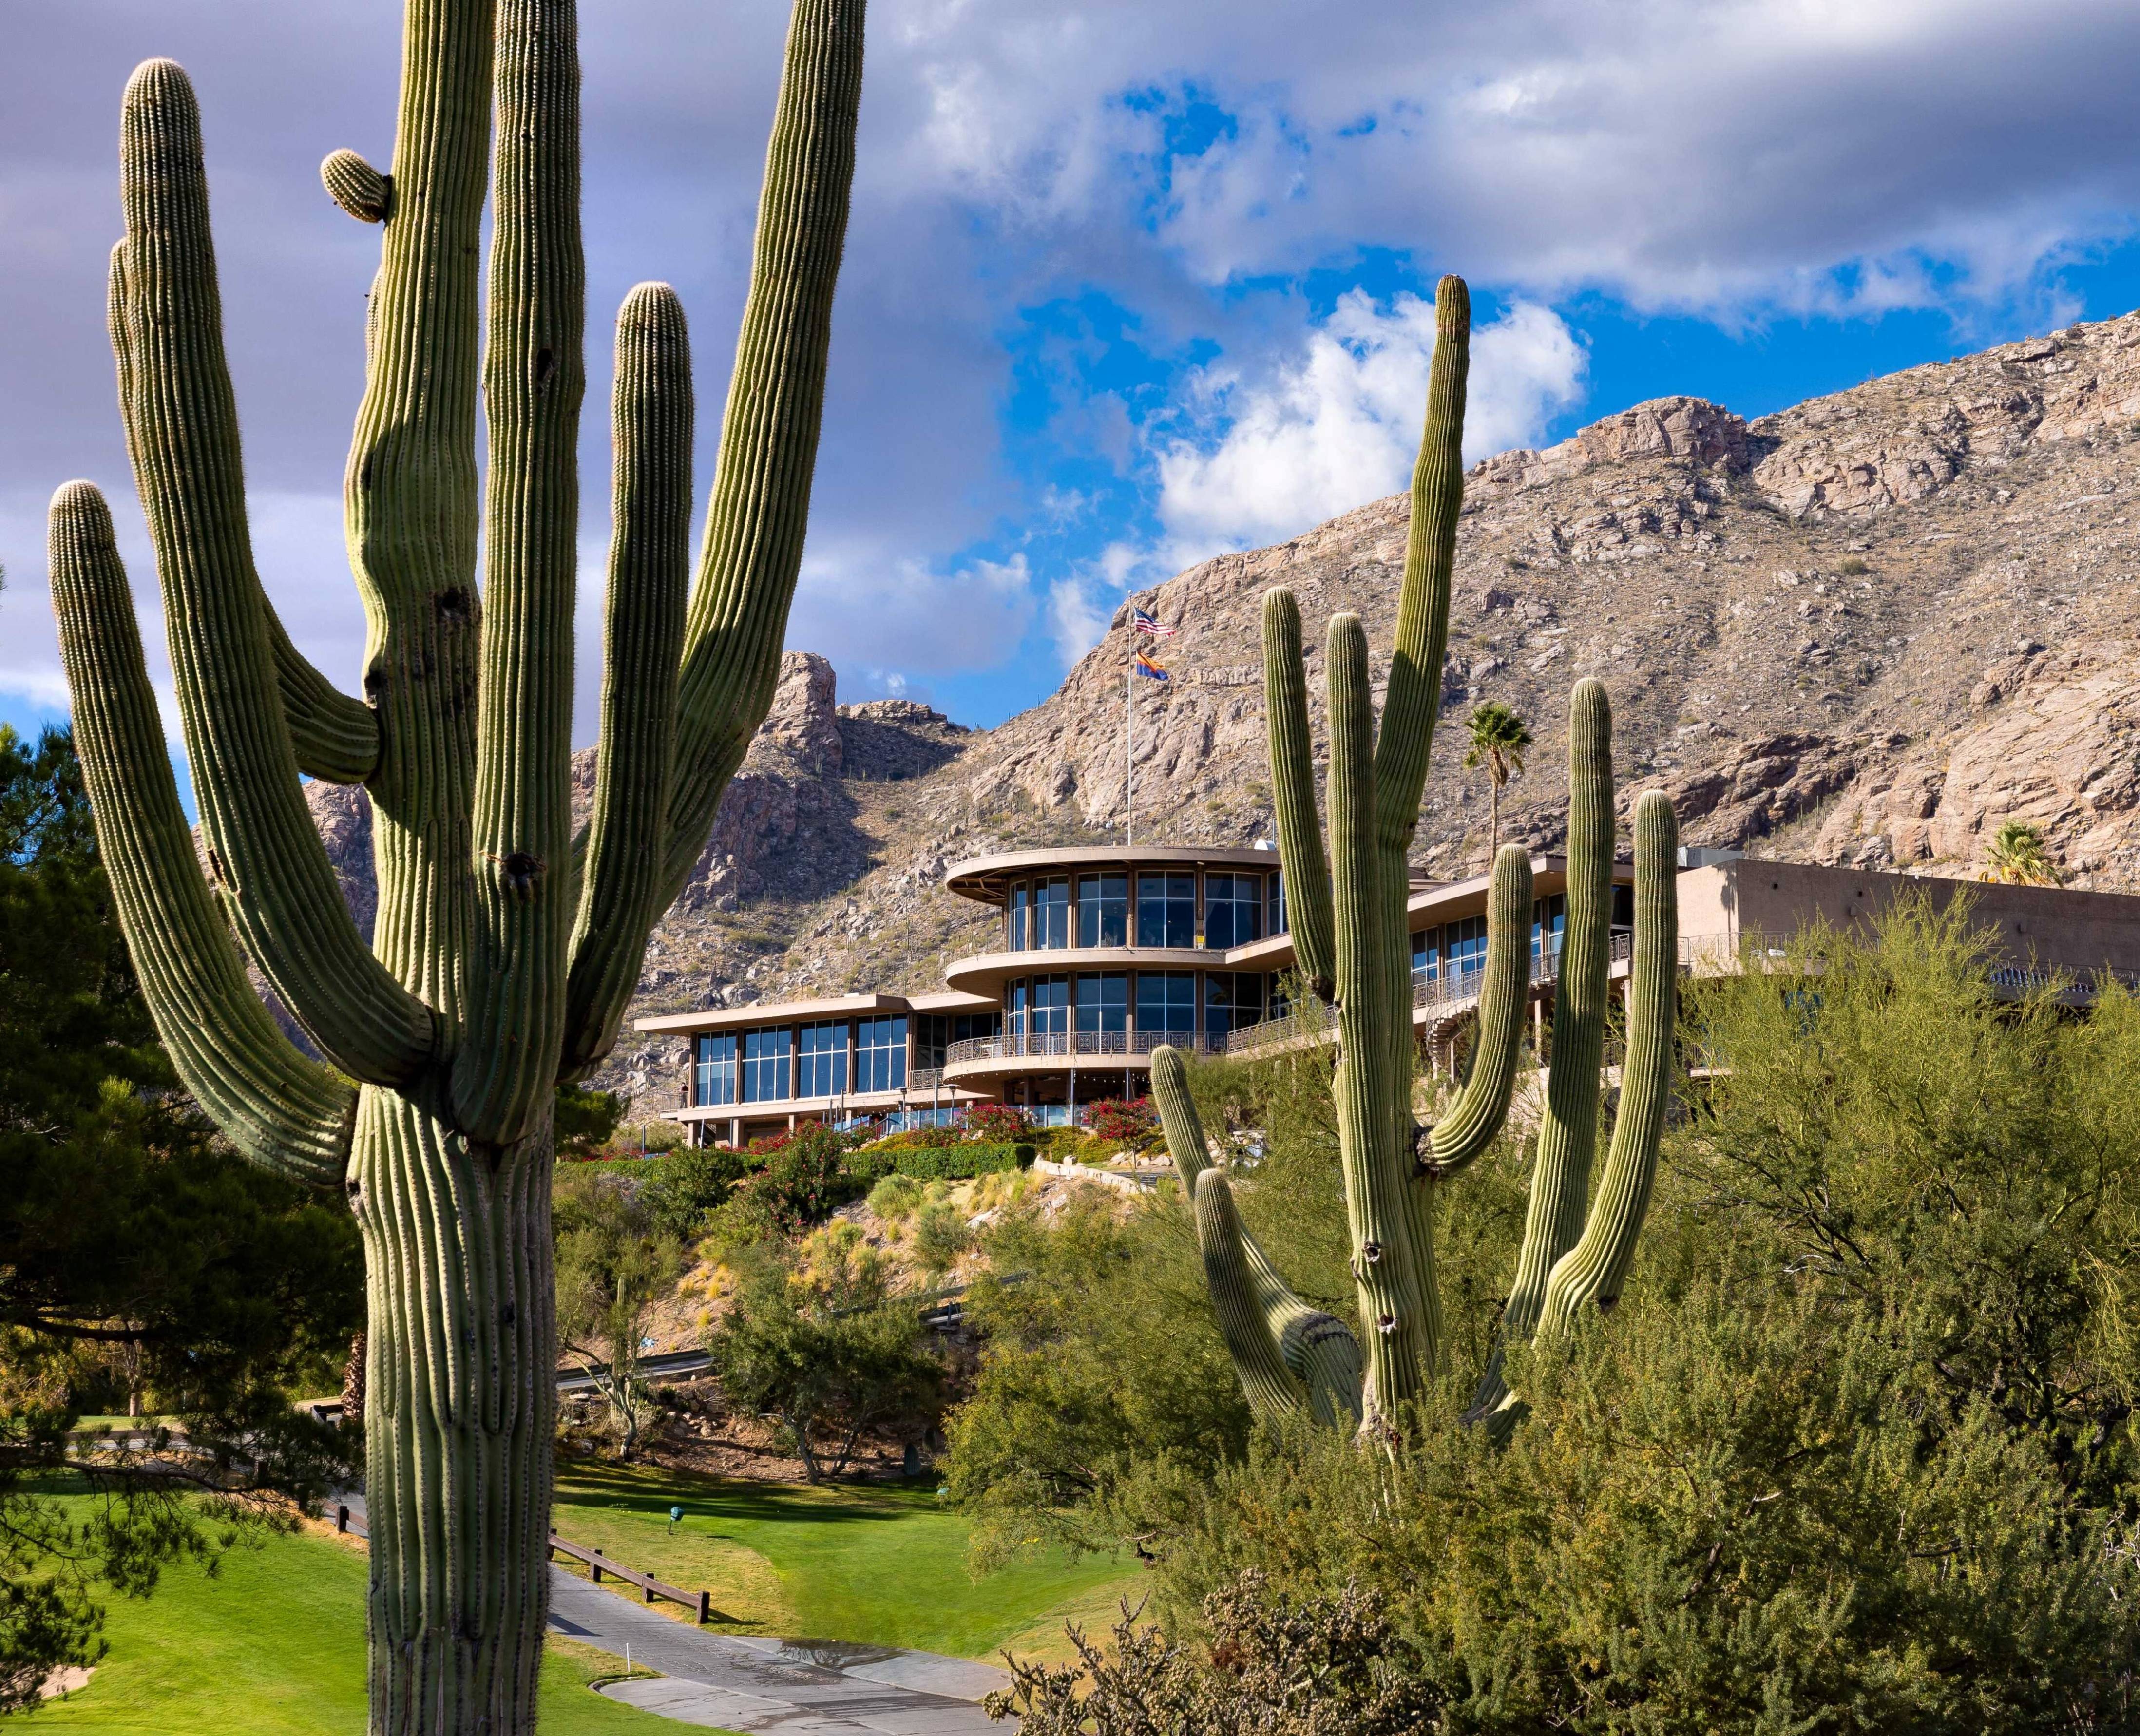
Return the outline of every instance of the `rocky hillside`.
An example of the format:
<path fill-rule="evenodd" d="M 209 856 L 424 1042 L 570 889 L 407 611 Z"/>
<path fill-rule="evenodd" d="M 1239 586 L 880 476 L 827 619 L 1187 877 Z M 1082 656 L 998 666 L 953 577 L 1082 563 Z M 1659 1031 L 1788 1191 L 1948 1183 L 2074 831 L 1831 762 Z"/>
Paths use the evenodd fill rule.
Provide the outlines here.
<path fill-rule="evenodd" d="M 1444 719 L 1416 849 L 1421 866 L 1440 878 L 1478 870 L 1487 856 L 1485 787 L 1462 768 L 1452 726 L 1484 699 L 1508 702 L 1532 723 L 1538 745 L 1504 800 L 1504 834 L 1550 846 L 1563 829 L 1565 695 L 1578 675 L 1601 675 L 1614 695 L 1622 792 L 1657 783 L 1674 795 L 1687 841 L 1818 860 L 1968 873 L 1990 830 L 2011 816 L 2038 823 L 2074 884 L 2140 890 L 2140 600 L 2133 591 L 2140 424 L 2140 314 L 1903 372 L 1752 422 L 1695 398 L 1656 400 L 1597 423 L 1556 448 L 1496 456 L 1471 472 L 1460 540 Z M 981 915 L 940 890 L 945 863 L 985 850 L 1072 839 L 1120 840 L 1123 814 L 1122 674 L 1130 645 L 1127 608 L 1049 700 L 990 732 L 968 731 L 910 703 L 840 706 L 823 660 L 791 654 L 777 704 L 721 814 L 698 875 L 656 935 L 640 988 L 644 1011 L 859 988 L 938 986 L 941 962 L 976 944 Z M 1280 581 L 1298 592 L 1313 647 L 1329 613 L 1352 608 L 1387 646 L 1408 521 L 1406 499 L 1373 502 L 1283 545 L 1203 563 L 1136 599 L 1171 626 L 1172 686 L 1139 683 L 1136 787 L 1140 834 L 1237 843 L 1269 831 L 1257 643 L 1259 596 Z M 668 1050 L 626 1045 L 607 1078 L 665 1106 L 678 1076 Z M 362 821 L 345 793 L 321 792 L 341 861 L 363 879 Z"/>

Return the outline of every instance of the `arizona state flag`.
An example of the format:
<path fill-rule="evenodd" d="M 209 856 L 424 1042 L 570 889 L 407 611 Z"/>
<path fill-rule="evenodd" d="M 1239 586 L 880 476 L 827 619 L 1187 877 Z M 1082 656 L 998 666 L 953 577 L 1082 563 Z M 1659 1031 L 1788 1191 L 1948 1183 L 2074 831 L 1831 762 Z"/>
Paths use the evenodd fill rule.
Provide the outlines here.
<path fill-rule="evenodd" d="M 1148 653 L 1139 651 L 1136 656 L 1134 667 L 1136 674 L 1162 682 L 1169 682 L 1171 679 L 1171 674 Z"/>

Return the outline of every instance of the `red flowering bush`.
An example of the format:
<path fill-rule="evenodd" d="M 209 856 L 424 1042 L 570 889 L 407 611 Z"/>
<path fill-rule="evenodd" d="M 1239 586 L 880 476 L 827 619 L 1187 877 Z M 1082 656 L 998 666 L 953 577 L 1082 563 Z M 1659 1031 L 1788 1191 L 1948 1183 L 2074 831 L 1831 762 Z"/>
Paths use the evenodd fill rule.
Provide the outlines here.
<path fill-rule="evenodd" d="M 1014 1141 L 1030 1130 L 1031 1122 L 1026 1112 L 1017 1106 L 998 1104 L 980 1104 L 965 1109 L 960 1123 L 964 1137 L 969 1140 L 994 1142 Z"/>
<path fill-rule="evenodd" d="M 1148 1098 L 1126 1101 L 1119 1099 L 1105 1099 L 1090 1106 L 1085 1124 L 1091 1137 L 1134 1146 L 1149 1136 L 1156 1126 L 1156 1115 Z"/>

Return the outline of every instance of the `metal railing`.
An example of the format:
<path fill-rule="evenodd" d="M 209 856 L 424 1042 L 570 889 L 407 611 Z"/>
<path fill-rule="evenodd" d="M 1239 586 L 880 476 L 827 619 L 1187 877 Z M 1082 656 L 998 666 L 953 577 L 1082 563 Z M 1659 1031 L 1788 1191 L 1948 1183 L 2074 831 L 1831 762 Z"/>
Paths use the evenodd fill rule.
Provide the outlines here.
<path fill-rule="evenodd" d="M 1182 1032 L 1152 1031 L 1081 1031 L 1010 1034 L 994 1037 L 964 1039 L 950 1045 L 945 1052 L 947 1067 L 977 1062 L 1035 1058 L 1080 1059 L 1148 1056 L 1159 1047 L 1169 1046 L 1196 1052 L 1216 1054 L 1226 1052 L 1228 1037 Z"/>

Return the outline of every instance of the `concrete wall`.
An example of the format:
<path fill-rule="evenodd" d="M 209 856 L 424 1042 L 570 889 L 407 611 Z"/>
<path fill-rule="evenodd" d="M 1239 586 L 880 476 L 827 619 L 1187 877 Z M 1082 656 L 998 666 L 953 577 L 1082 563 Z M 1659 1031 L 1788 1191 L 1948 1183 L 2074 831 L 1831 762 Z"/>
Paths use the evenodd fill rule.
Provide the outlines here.
<path fill-rule="evenodd" d="M 1918 893 L 1943 910 L 1956 897 L 1966 898 L 1974 924 L 1998 929 L 1997 954 L 2002 962 L 2086 971 L 2106 966 L 2123 973 L 2140 973 L 2140 897 L 2108 893 L 2008 885 L 1745 859 L 1681 872 L 1678 877 L 1681 934 L 1704 944 L 1714 937 L 1734 954 L 1744 939 L 1760 935 L 1787 939 L 1814 919 L 1839 929 L 1865 929 L 1870 919 L 1906 893 Z"/>

